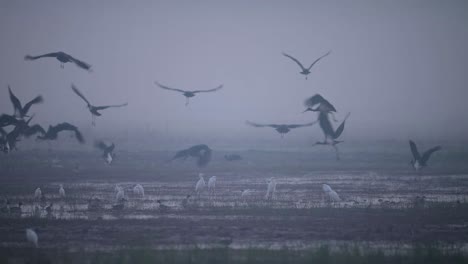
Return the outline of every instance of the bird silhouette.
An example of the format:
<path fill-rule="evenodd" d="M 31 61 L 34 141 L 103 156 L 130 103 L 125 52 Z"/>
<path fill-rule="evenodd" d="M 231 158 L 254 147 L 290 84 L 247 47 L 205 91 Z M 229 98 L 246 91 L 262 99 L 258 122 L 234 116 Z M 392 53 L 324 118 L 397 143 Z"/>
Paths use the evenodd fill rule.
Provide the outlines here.
<path fill-rule="evenodd" d="M 78 90 L 76 86 L 72 84 L 71 88 L 80 98 L 84 100 L 87 105 L 88 109 L 90 112 L 92 116 L 92 125 L 95 125 L 95 117 L 97 116 L 101 116 L 101 113 L 98 112 L 101 110 L 103 110 L 108 108 L 117 107 L 121 107 L 126 106 L 129 104 L 127 103 L 117 105 L 97 106 L 93 106 L 83 94 Z"/>
<path fill-rule="evenodd" d="M 81 133 L 76 126 L 73 125 L 66 122 L 64 122 L 56 125 L 55 126 L 49 125 L 48 129 L 46 132 L 41 126 L 42 134 L 44 135 L 40 135 L 36 138 L 42 140 L 55 140 L 58 138 L 58 134 L 63 131 L 70 131 L 74 132 L 75 137 L 82 145 L 85 141 Z"/>
<path fill-rule="evenodd" d="M 14 94 L 12 91 L 10 86 L 8 86 L 10 101 L 12 102 L 14 109 L 14 117 L 16 117 L 20 119 L 22 119 L 27 116 L 27 112 L 28 113 L 32 105 L 42 103 L 43 99 L 41 95 L 37 96 L 33 99 L 27 103 L 23 107 L 20 101 Z"/>
<path fill-rule="evenodd" d="M 174 157 L 169 161 L 172 161 L 178 159 L 182 159 L 184 160 L 190 157 L 193 157 L 197 159 L 197 163 L 198 167 L 204 167 L 208 164 L 211 159 L 212 151 L 207 145 L 203 144 L 199 144 L 183 150 L 177 152 Z"/>
<path fill-rule="evenodd" d="M 159 86 L 161 88 L 167 90 L 179 92 L 183 94 L 186 98 L 186 107 L 189 103 L 189 98 L 194 97 L 196 94 L 197 93 L 214 92 L 221 89 L 223 86 L 224 85 L 219 85 L 219 86 L 213 89 L 205 90 L 195 90 L 191 91 L 178 89 L 169 87 L 161 84 L 157 82 L 154 83 Z"/>
<path fill-rule="evenodd" d="M 115 149 L 115 145 L 113 142 L 111 145 L 107 145 L 104 141 L 95 141 L 95 142 L 94 146 L 104 152 L 102 156 L 106 162 L 107 164 L 111 164 L 115 156 L 114 149 Z"/>
<path fill-rule="evenodd" d="M 80 68 L 81 68 L 90 72 L 92 71 L 91 69 L 91 65 L 87 63 L 77 59 L 68 54 L 64 52 L 60 51 L 61 52 L 54 52 L 36 56 L 27 55 L 23 58 L 26 60 L 36 60 L 42 58 L 50 57 L 51 58 L 56 58 L 61 63 L 59 67 L 64 68 L 64 64 L 69 62 L 73 63 Z"/>
<path fill-rule="evenodd" d="M 415 143 L 411 140 L 409 142 L 411 151 L 413 156 L 413 159 L 411 160 L 411 164 L 414 168 L 414 169 L 418 171 L 427 166 L 427 163 L 429 159 L 434 152 L 438 151 L 442 148 L 439 146 L 434 147 L 424 152 L 421 156 Z"/>
<path fill-rule="evenodd" d="M 290 132 L 291 129 L 303 127 L 311 126 L 317 122 L 315 122 L 304 124 L 260 124 L 248 121 L 246 121 L 247 124 L 251 126 L 258 127 L 271 127 L 275 129 L 281 136 L 282 139 L 286 133 Z"/>
<path fill-rule="evenodd" d="M 285 56 L 289 58 L 295 62 L 299 65 L 302 71 L 299 73 L 305 75 L 306 81 L 308 76 L 311 72 L 310 71 L 313 66 L 324 57 L 329 55 L 332 52 L 330 51 L 328 52 L 317 59 L 307 68 L 304 67 L 301 62 L 292 56 L 287 54 L 283 52 L 282 54 Z"/>

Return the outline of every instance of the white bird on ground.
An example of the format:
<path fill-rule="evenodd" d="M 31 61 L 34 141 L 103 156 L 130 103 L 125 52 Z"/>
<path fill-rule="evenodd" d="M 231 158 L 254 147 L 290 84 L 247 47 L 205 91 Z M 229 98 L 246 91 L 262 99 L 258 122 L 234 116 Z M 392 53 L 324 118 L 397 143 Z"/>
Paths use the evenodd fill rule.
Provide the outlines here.
<path fill-rule="evenodd" d="M 335 202 L 340 202 L 341 200 L 341 199 L 337 193 L 333 190 L 332 189 L 329 185 L 325 184 L 323 184 L 322 187 L 323 190 L 327 199 L 330 201 Z"/>
<path fill-rule="evenodd" d="M 117 192 L 120 190 L 123 190 L 123 188 L 118 184 L 116 184 L 114 189 L 116 193 Z"/>
<path fill-rule="evenodd" d="M 63 198 L 61 199 L 65 198 L 66 194 L 65 195 L 65 191 L 62 184 L 60 184 L 59 190 L 59 194 L 60 198 Z"/>
<path fill-rule="evenodd" d="M 42 192 L 40 188 L 37 188 L 34 193 L 34 197 L 37 199 L 40 199 L 42 196 Z"/>
<path fill-rule="evenodd" d="M 205 175 L 203 173 L 199 173 L 199 179 L 196 184 L 195 189 L 195 191 L 199 197 L 201 193 L 203 191 L 206 186 L 206 184 L 203 176 Z"/>
<path fill-rule="evenodd" d="M 116 201 L 119 202 L 125 201 L 125 196 L 123 188 L 120 188 L 117 192 L 116 197 Z"/>
<path fill-rule="evenodd" d="M 241 197 L 245 198 L 245 197 L 249 195 L 251 191 L 247 189 L 243 190 L 242 189 Z"/>
<path fill-rule="evenodd" d="M 27 241 L 35 245 L 36 249 L 38 246 L 38 236 L 34 230 L 32 229 L 26 229 L 26 237 Z"/>
<path fill-rule="evenodd" d="M 268 180 L 267 191 L 267 192 L 265 196 L 265 199 L 269 199 L 270 195 L 272 200 L 273 199 L 275 198 L 276 186 L 276 181 L 274 177 L 272 177 Z"/>
<path fill-rule="evenodd" d="M 211 176 L 208 182 L 208 187 L 209 191 L 213 193 L 215 192 L 216 182 L 217 177 L 216 176 L 212 176 L 212 178 Z"/>
<path fill-rule="evenodd" d="M 140 184 L 136 184 L 133 189 L 133 193 L 136 195 L 143 197 L 145 196 L 143 195 L 145 195 L 143 186 Z"/>

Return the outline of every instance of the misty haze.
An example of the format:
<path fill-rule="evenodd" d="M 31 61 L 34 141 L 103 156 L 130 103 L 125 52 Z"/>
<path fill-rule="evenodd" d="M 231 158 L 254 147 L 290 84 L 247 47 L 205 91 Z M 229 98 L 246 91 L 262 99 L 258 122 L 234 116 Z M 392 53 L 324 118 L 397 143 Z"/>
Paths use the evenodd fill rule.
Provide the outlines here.
<path fill-rule="evenodd" d="M 468 121 L 466 117 L 468 88 L 468 1 L 424 1 L 264 1 L 5 1 L 0 4 L 0 263 L 442 263 L 465 263 L 468 259 L 468 203 Z"/>

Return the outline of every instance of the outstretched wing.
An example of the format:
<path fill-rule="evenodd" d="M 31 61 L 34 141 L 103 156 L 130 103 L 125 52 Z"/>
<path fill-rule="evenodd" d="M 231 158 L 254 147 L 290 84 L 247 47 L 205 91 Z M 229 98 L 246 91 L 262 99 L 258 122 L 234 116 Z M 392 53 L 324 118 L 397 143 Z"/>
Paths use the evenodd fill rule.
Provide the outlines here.
<path fill-rule="evenodd" d="M 43 135 L 46 133 L 45 131 L 40 125 L 36 124 L 36 125 L 31 126 L 24 130 L 22 134 L 27 137 L 29 137 L 35 134 L 39 133 Z"/>
<path fill-rule="evenodd" d="M 77 65 L 79 67 L 86 70 L 90 71 L 91 69 L 91 65 L 87 63 L 77 59 L 72 56 L 68 54 L 67 54 L 70 60 L 71 61 Z"/>
<path fill-rule="evenodd" d="M 350 115 L 350 113 L 348 113 L 341 124 L 340 125 L 337 129 L 334 134 L 334 139 L 335 139 L 339 138 L 343 131 L 344 131 L 345 123 L 345 122 Z"/>
<path fill-rule="evenodd" d="M 414 160 L 420 160 L 421 158 L 420 154 L 415 143 L 411 140 L 409 142 L 411 150 Z"/>
<path fill-rule="evenodd" d="M 295 58 L 290 55 L 287 54 L 283 52 L 282 55 L 283 55 L 289 58 L 295 62 L 300 66 L 302 70 L 305 70 L 305 67 Z"/>
<path fill-rule="evenodd" d="M 198 167 L 204 167 L 210 162 L 212 155 L 212 150 L 208 147 L 207 147 L 203 149 L 199 152 L 197 163 Z"/>
<path fill-rule="evenodd" d="M 3 127 L 11 125 L 16 125 L 19 121 L 13 116 L 5 114 L 1 114 L 3 115 L 0 115 L 0 127 Z"/>
<path fill-rule="evenodd" d="M 180 89 L 172 88 L 169 87 L 161 84 L 155 81 L 155 84 L 159 86 L 160 88 L 168 90 L 175 91 L 183 93 L 187 92 L 185 91 Z"/>
<path fill-rule="evenodd" d="M 81 133 L 76 126 L 72 125 L 68 123 L 64 122 L 65 123 L 56 124 L 58 125 L 49 127 L 49 131 L 54 134 L 57 134 L 62 131 L 71 131 L 75 132 L 75 136 L 79 142 L 83 144 L 84 143 L 84 139 Z"/>
<path fill-rule="evenodd" d="M 247 124 L 251 126 L 258 127 L 268 127 L 277 128 L 281 126 L 282 125 L 274 124 L 260 124 L 249 121 L 246 121 L 246 125 Z"/>
<path fill-rule="evenodd" d="M 85 97 L 76 87 L 73 83 L 71 86 L 71 87 L 74 92 L 88 104 L 86 105 L 91 105 L 90 103 Z"/>
<path fill-rule="evenodd" d="M 295 124 L 285 125 L 290 129 L 304 127 L 311 126 L 317 123 L 317 121 L 314 121 L 314 122 L 303 124 Z"/>
<path fill-rule="evenodd" d="M 22 107 L 21 103 L 17 97 L 16 97 L 12 91 L 10 86 L 8 84 L 9 95 L 11 103 L 12 102 L 14 109 L 15 114 L 18 113 L 20 114 L 22 109 Z"/>
<path fill-rule="evenodd" d="M 308 69 L 309 70 L 319 61 L 323 58 L 327 56 L 332 52 L 330 51 L 328 52 L 317 59 L 312 63 Z"/>
<path fill-rule="evenodd" d="M 26 55 L 24 58 L 26 60 L 34 60 L 44 57 L 57 57 L 59 53 L 57 52 L 52 52 L 54 53 L 49 53 L 37 56 Z"/>
<path fill-rule="evenodd" d="M 212 92 L 222 89 L 223 85 L 219 85 L 219 86 L 213 89 L 205 90 L 197 90 L 191 92 L 195 93 L 210 92 Z"/>
<path fill-rule="evenodd" d="M 99 106 L 93 107 L 97 110 L 103 110 L 108 108 L 117 107 L 123 107 L 128 105 L 128 103 L 123 103 L 125 104 L 113 105 L 103 106 Z"/>
<path fill-rule="evenodd" d="M 434 147 L 426 151 L 421 158 L 421 163 L 425 164 L 429 159 L 432 154 L 437 151 L 441 149 L 441 147 L 439 146 L 435 146 L 437 147 Z"/>
<path fill-rule="evenodd" d="M 34 104 L 42 103 L 43 101 L 43 97 L 39 95 L 39 96 L 36 97 L 32 100 L 26 104 L 25 105 L 23 109 L 22 110 L 22 115 L 26 115 L 28 112 L 31 106 Z"/>

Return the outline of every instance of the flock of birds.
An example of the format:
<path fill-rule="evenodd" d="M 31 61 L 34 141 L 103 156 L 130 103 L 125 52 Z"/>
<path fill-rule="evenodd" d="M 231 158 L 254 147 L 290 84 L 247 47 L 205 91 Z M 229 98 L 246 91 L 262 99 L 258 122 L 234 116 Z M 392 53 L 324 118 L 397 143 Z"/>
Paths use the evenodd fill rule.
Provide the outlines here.
<path fill-rule="evenodd" d="M 40 124 L 30 124 L 35 116 L 28 114 L 33 105 L 43 103 L 43 97 L 39 95 L 23 105 L 13 92 L 10 86 L 8 86 L 9 97 L 14 109 L 13 114 L 0 114 L 0 148 L 6 155 L 17 148 L 17 143 L 23 138 L 28 138 L 35 135 L 37 140 L 56 140 L 61 132 L 70 130 L 79 143 L 84 144 L 85 140 L 78 128 L 68 122 L 64 122 L 49 126 L 46 131 Z M 324 140 L 316 142 L 315 145 L 329 145 L 335 149 L 337 161 L 340 159 L 337 145 L 343 141 L 339 139 L 344 130 L 346 121 L 350 115 L 349 112 L 335 130 L 332 121 L 338 122 L 334 115 L 337 111 L 333 104 L 319 94 L 316 94 L 305 100 L 304 104 L 306 108 L 303 113 L 310 112 L 317 112 L 317 120 L 306 124 L 262 124 L 249 121 L 245 121 L 249 125 L 255 127 L 270 127 L 276 130 L 282 137 L 293 129 L 312 126 L 318 123 L 324 135 Z M 198 167 L 204 167 L 211 161 L 212 151 L 206 144 L 200 144 L 178 151 L 170 161 L 180 159 L 195 158 Z M 55 52 L 37 56 L 26 55 L 24 60 L 35 60 L 43 58 L 54 58 L 58 60 L 62 69 L 66 63 L 72 63 L 80 68 L 92 72 L 91 65 L 63 52 Z M 93 105 L 75 85 L 71 84 L 72 91 L 85 102 L 92 117 L 92 126 L 96 125 L 95 118 L 102 115 L 101 111 L 110 108 L 126 107 L 128 103 L 99 106 Z M 430 149 L 421 155 L 414 142 L 410 140 L 410 147 L 413 158 L 411 164 L 418 171 L 427 165 L 428 160 L 433 153 L 441 149 L 440 145 Z M 206 93 L 215 92 L 223 88 L 223 84 L 208 90 L 184 90 L 169 87 L 158 82 L 154 83 L 162 89 L 180 93 L 187 99 L 185 105 L 189 105 L 189 99 L 200 93 Z M 111 164 L 115 156 L 115 143 L 108 144 L 101 140 L 96 140 L 94 146 L 103 152 L 102 156 L 106 163 Z M 201 172 L 195 186 L 195 193 L 199 197 L 207 185 L 210 194 L 214 194 L 216 185 L 216 176 L 212 176 L 206 185 L 203 174 Z M 307 69 L 299 60 L 285 53 L 282 54 L 296 63 L 301 69 L 300 74 L 304 75 L 306 79 L 311 72 L 312 67 L 331 53 L 330 51 L 316 59 Z M 337 202 L 341 200 L 338 194 L 328 184 L 322 184 L 323 195 L 328 201 Z M 113 209 L 119 210 L 124 208 L 124 203 L 127 199 L 121 186 L 115 186 L 117 204 L 112 205 Z M 264 199 L 274 199 L 277 185 L 275 178 L 270 178 L 267 183 L 267 191 Z M 31 229 L 26 229 L 26 238 L 37 247 L 38 243 L 38 235 Z M 134 194 L 144 197 L 144 187 L 138 183 L 133 189 Z M 230 161 L 242 160 L 242 157 L 236 154 L 229 154 L 224 156 L 225 160 Z M 6 201 L 8 212 L 21 212 L 21 203 L 16 207 L 11 205 Z M 35 192 L 35 197 L 39 199 L 44 197 L 39 187 Z M 59 196 L 65 199 L 65 189 L 60 184 Z M 169 208 L 160 200 L 156 200 L 161 210 Z M 92 198 L 89 203 L 90 209 L 100 201 Z M 242 190 L 241 197 L 249 195 L 250 190 Z M 46 211 L 51 210 L 52 204 L 45 206 Z M 9 133 L 4 129 L 8 127 L 12 127 Z M 191 195 L 187 195 L 183 203 L 189 199 Z"/>

